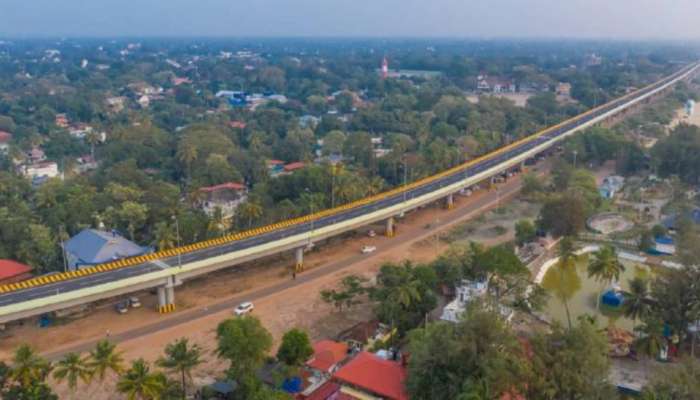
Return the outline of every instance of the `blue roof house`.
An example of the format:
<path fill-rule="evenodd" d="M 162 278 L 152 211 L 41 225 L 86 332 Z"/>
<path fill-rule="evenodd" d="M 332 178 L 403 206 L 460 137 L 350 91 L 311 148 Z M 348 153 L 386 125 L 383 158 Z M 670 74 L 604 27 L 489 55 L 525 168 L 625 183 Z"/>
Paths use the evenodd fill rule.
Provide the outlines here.
<path fill-rule="evenodd" d="M 68 267 L 71 271 L 85 267 L 108 262 L 118 259 L 123 258 L 141 255 L 150 252 L 152 249 L 148 247 L 142 247 L 124 238 L 115 231 L 108 232 L 92 229 L 85 229 L 67 241 L 64 245 Z"/>

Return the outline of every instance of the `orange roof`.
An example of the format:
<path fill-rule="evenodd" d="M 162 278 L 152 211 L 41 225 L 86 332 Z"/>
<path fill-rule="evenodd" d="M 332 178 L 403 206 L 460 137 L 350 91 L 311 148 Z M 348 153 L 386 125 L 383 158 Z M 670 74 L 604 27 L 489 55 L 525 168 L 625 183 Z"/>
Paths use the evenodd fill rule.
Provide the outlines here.
<path fill-rule="evenodd" d="M 20 275 L 28 273 L 32 271 L 32 267 L 12 260 L 4 259 L 0 259 L 0 280 L 10 279 Z"/>
<path fill-rule="evenodd" d="M 3 131 L 0 130 L 0 143 L 5 143 L 9 142 L 12 138 L 12 136 L 10 133 Z"/>
<path fill-rule="evenodd" d="M 213 192 L 221 190 L 243 190 L 246 188 L 244 184 L 233 182 L 227 182 L 229 183 L 225 183 L 213 186 L 205 187 L 200 188 L 199 190 L 205 192 Z"/>
<path fill-rule="evenodd" d="M 267 164 L 272 165 L 280 165 L 284 164 L 284 161 L 278 160 L 274 160 L 274 159 L 272 160 L 267 160 Z"/>
<path fill-rule="evenodd" d="M 291 171 L 303 168 L 304 167 L 304 163 L 302 162 L 295 162 L 284 165 L 284 169 L 286 171 Z"/>
<path fill-rule="evenodd" d="M 322 371 L 328 371 L 335 365 L 347 358 L 348 354 L 348 345 L 344 343 L 340 343 L 330 340 L 324 340 L 314 343 L 314 356 L 307 362 L 307 366 Z"/>
<path fill-rule="evenodd" d="M 349 384 L 392 400 L 408 400 L 408 396 L 404 388 L 404 382 L 406 378 L 406 370 L 402 365 L 396 362 L 383 359 L 371 353 L 365 352 L 361 352 L 354 359 L 349 362 L 334 374 L 334 379 Z"/>

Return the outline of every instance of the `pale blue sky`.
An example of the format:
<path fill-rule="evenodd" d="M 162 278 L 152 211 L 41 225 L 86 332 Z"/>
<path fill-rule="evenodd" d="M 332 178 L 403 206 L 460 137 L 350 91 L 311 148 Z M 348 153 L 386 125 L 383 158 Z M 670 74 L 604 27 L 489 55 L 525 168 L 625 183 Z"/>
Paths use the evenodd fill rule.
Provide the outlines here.
<path fill-rule="evenodd" d="M 633 38 L 700 39 L 700 0 L 0 0 L 0 36 L 329 36 L 538 37 Z"/>

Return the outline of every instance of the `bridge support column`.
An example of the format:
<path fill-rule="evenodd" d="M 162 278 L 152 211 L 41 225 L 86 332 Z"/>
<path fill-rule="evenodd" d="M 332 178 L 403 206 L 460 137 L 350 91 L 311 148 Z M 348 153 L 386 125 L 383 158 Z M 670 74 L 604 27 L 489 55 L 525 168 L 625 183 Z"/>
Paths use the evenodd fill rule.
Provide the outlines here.
<path fill-rule="evenodd" d="M 158 304 L 158 311 L 161 312 L 165 307 L 167 305 L 166 290 L 165 286 L 161 286 L 157 288 Z"/>
<path fill-rule="evenodd" d="M 174 285 L 174 281 L 173 277 L 170 277 L 167 284 L 164 285 L 157 288 L 158 302 L 158 311 L 162 314 L 172 312 L 175 310 L 175 300 Z"/>
<path fill-rule="evenodd" d="M 387 237 L 391 237 L 395 236 L 394 222 L 394 218 L 392 217 L 391 217 L 386 220 L 385 236 L 386 235 Z"/>
<path fill-rule="evenodd" d="M 526 170 L 526 165 L 525 161 L 521 161 L 520 164 L 520 173 L 524 173 Z"/>
<path fill-rule="evenodd" d="M 454 208 L 454 194 L 450 193 L 446 198 L 446 207 L 449 211 L 450 210 Z"/>
<path fill-rule="evenodd" d="M 295 272 L 301 272 L 303 269 L 303 255 L 304 249 L 305 248 L 302 247 L 295 249 Z"/>

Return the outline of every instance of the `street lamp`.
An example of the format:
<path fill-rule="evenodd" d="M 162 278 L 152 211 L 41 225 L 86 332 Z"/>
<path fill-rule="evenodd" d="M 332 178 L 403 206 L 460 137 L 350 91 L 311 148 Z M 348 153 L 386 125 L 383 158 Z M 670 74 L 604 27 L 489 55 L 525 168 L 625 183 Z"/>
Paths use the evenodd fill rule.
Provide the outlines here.
<path fill-rule="evenodd" d="M 178 250 L 177 252 L 178 258 L 178 265 L 181 269 L 182 266 L 181 253 L 180 245 L 181 247 L 180 240 L 179 221 L 177 217 L 174 215 L 172 215 L 172 219 L 175 223 L 176 231 L 176 238 Z"/>
<path fill-rule="evenodd" d="M 573 165 L 574 169 L 576 168 L 577 158 L 577 152 L 578 154 L 577 150 L 573 150 L 574 159 L 573 161 Z"/>
<path fill-rule="evenodd" d="M 405 153 L 402 157 L 403 167 L 404 171 L 403 172 L 403 184 L 404 188 L 403 193 L 403 201 L 405 204 L 406 200 L 406 198 L 407 192 L 406 194 L 407 176 L 407 172 L 408 168 L 407 167 L 407 163 Z"/>
<path fill-rule="evenodd" d="M 312 238 L 314 230 L 314 220 L 313 216 L 314 212 L 314 208 L 313 199 L 309 188 L 308 187 L 304 189 L 307 194 L 308 194 L 309 202 L 309 208 L 311 221 L 310 224 L 310 232 L 308 240 L 308 244 L 307 247 L 311 249 L 312 243 Z"/>

